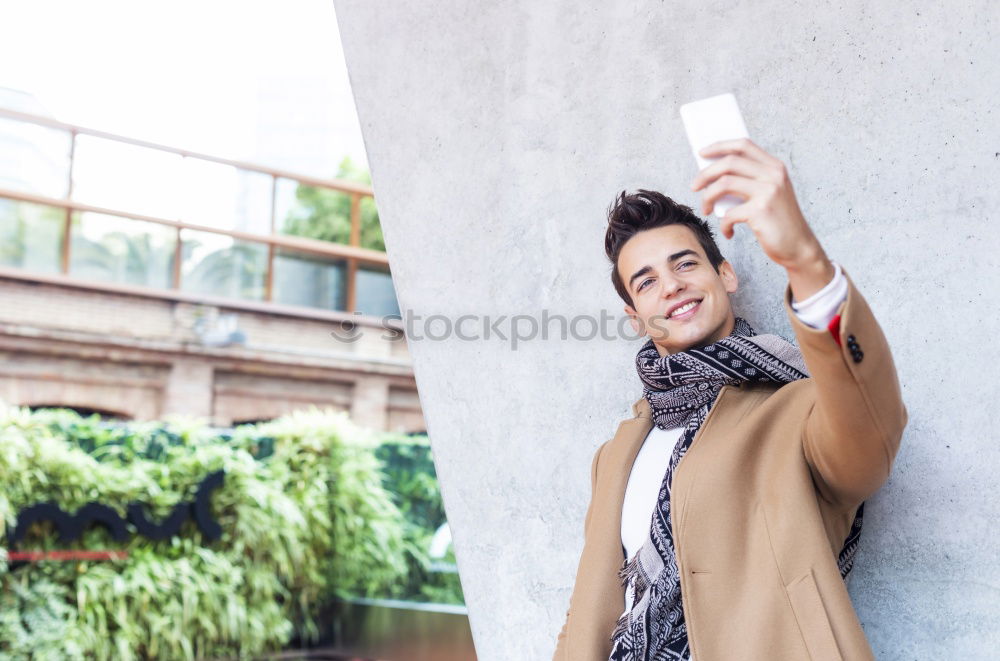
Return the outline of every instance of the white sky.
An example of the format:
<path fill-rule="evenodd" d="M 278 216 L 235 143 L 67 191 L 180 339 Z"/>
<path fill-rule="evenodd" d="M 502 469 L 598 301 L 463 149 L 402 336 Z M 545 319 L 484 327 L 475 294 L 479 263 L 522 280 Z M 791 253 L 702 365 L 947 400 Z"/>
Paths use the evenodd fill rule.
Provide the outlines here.
<path fill-rule="evenodd" d="M 58 120 L 220 156 L 248 160 L 317 176 L 331 176 L 330 165 L 348 153 L 358 163 L 367 163 L 342 54 L 332 0 L 288 0 L 266 2 L 258 0 L 173 0 L 166 2 L 107 0 L 0 0 L 0 86 L 31 92 Z M 326 123 L 313 155 L 308 153 L 309 143 L 279 154 L 282 137 L 264 135 L 272 124 L 283 121 L 281 86 L 305 94 L 314 125 Z M 269 92 L 261 104 L 261 89 Z"/>

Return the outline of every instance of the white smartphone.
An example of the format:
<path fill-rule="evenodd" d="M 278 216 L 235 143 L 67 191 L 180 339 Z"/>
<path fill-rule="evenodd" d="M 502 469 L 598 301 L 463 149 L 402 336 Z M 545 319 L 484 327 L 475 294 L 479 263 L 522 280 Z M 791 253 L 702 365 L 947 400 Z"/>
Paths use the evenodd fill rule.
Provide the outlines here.
<path fill-rule="evenodd" d="M 705 147 L 721 140 L 749 137 L 743 118 L 733 94 L 726 93 L 708 98 L 683 104 L 680 108 L 680 115 L 691 147 L 700 171 L 717 159 L 706 159 L 697 152 Z M 715 215 L 720 218 L 725 214 L 727 210 L 744 202 L 744 198 L 738 196 L 727 194 L 717 200 L 713 210 Z"/>

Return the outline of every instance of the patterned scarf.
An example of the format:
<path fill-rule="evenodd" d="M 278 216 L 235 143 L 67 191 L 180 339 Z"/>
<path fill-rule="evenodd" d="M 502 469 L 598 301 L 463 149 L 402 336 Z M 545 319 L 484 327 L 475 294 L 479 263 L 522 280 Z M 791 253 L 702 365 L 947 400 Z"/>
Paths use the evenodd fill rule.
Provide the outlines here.
<path fill-rule="evenodd" d="M 730 335 L 714 343 L 661 357 L 650 338 L 637 354 L 636 365 L 656 425 L 662 429 L 685 428 L 674 449 L 660 488 L 657 505 L 652 514 L 649 537 L 632 558 L 625 561 L 619 573 L 623 585 L 633 596 L 632 607 L 620 617 L 611 636 L 612 646 L 610 661 L 647 661 L 690 660 L 690 652 L 671 528 L 670 495 L 673 474 L 707 415 L 722 386 L 746 382 L 786 383 L 809 376 L 802 354 L 797 347 L 777 335 L 757 335 L 746 320 L 736 316 L 734 328 Z M 841 575 L 845 579 L 851 568 L 860 533 L 863 510 L 862 502 L 838 559 Z"/>

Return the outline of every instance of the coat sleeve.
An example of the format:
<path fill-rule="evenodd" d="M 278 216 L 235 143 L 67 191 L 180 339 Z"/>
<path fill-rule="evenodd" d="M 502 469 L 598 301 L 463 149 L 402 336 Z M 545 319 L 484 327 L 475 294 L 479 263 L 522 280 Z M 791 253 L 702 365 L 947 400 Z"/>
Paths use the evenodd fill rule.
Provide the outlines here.
<path fill-rule="evenodd" d="M 843 267 L 848 283 L 847 298 L 839 305 L 839 344 L 827 329 L 818 329 L 805 324 L 795 313 L 790 304 L 792 298 L 790 284 L 786 285 L 784 305 L 815 387 L 815 402 L 804 425 L 802 436 L 803 452 L 819 492 L 827 501 L 845 508 L 855 507 L 876 492 L 888 478 L 908 419 L 893 359 L 886 339 L 871 310 Z"/>
<path fill-rule="evenodd" d="M 592 460 L 591 473 L 591 491 L 590 502 L 585 516 L 584 525 L 584 536 L 585 544 L 589 533 L 591 517 L 594 506 L 594 494 L 596 490 L 596 481 L 597 471 L 600 455 L 609 441 L 602 444 L 595 452 Z M 572 596 L 570 606 L 566 614 L 566 618 L 563 626 L 557 638 L 557 644 L 552 661 L 569 661 L 566 646 L 566 639 L 567 629 L 570 621 L 572 609 Z"/>

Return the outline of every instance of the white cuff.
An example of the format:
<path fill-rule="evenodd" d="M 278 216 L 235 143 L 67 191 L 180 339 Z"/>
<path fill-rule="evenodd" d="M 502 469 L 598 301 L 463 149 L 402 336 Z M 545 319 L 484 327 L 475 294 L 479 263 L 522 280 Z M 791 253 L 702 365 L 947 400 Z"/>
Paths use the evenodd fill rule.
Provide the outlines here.
<path fill-rule="evenodd" d="M 796 302 L 793 295 L 791 301 L 791 306 L 801 321 L 815 328 L 823 328 L 827 327 L 835 315 L 841 303 L 846 300 L 848 289 L 848 283 L 838 262 L 831 260 L 835 267 L 835 273 L 831 281 L 820 290 L 803 301 Z"/>

